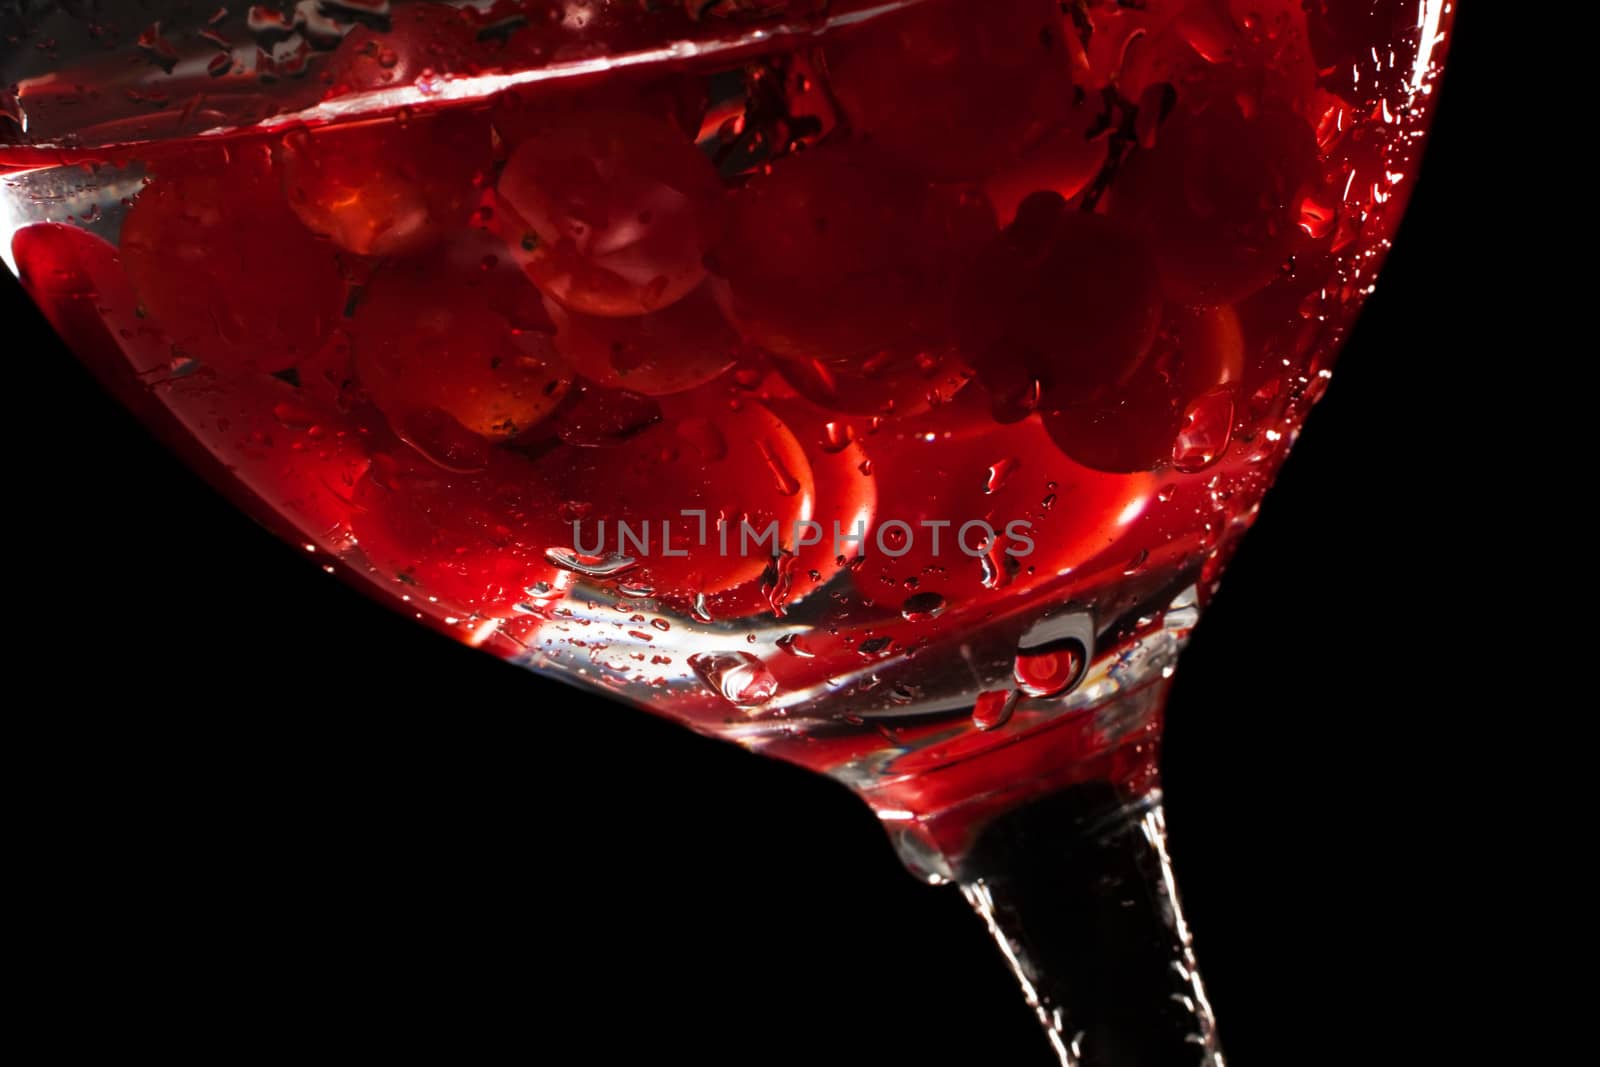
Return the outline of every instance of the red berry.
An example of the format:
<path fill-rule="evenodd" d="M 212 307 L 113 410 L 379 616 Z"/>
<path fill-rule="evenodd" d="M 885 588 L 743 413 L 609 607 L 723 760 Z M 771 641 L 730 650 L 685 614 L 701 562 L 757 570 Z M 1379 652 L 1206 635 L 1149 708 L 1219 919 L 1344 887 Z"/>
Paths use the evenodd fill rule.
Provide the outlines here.
<path fill-rule="evenodd" d="M 1155 266 L 1144 243 L 1126 227 L 1103 217 L 1070 210 L 1059 195 L 1039 192 L 1024 202 L 1004 235 L 970 265 L 956 301 L 957 331 L 1003 421 L 1015 421 L 1033 410 L 1053 408 L 1100 391 L 1125 379 L 1139 366 L 1156 335 L 1161 305 Z"/>
<path fill-rule="evenodd" d="M 1053 192 L 1069 201 L 1086 188 L 1102 168 L 1107 154 L 1107 138 L 1095 135 L 1102 120 L 1102 110 L 1097 97 L 1087 97 L 1072 108 L 1063 122 L 1042 139 L 999 167 L 983 184 L 1001 223 L 1008 224 L 1013 220 L 1020 205 L 1029 195 L 1041 191 Z"/>
<path fill-rule="evenodd" d="M 539 423 L 556 408 L 569 383 L 570 373 L 555 352 L 550 324 L 537 293 L 516 270 L 483 251 L 498 245 L 465 235 L 430 257 L 389 263 L 366 288 L 349 326 L 360 385 L 398 432 L 432 455 L 440 456 L 429 443 L 450 452 L 471 442 L 447 441 L 438 435 L 451 433 L 451 422 L 473 435 L 492 441 L 511 439 Z"/>
<path fill-rule="evenodd" d="M 994 231 L 993 212 L 984 198 L 938 190 L 856 146 L 827 146 L 777 161 L 770 174 L 758 176 L 733 198 L 733 220 L 727 239 L 715 254 L 715 267 L 729 287 L 732 314 L 749 338 L 768 352 L 796 359 L 857 363 L 886 351 L 903 354 L 940 346 L 945 337 L 947 281 L 953 265 Z"/>
<path fill-rule="evenodd" d="M 468 112 L 451 115 L 294 131 L 285 137 L 279 149 L 284 191 L 292 210 L 311 231 L 358 255 L 382 255 L 417 251 L 441 240 L 448 231 L 463 224 L 481 199 L 481 187 L 492 165 L 490 132 L 486 118 Z"/>
<path fill-rule="evenodd" d="M 1205 0 L 1146 18 L 1145 33 L 1127 43 L 1119 85 L 1126 98 L 1137 101 L 1147 88 L 1164 82 L 1176 90 L 1180 108 L 1196 110 L 1230 97 L 1248 110 L 1273 104 L 1297 110 L 1308 101 L 1315 85 L 1316 73 L 1302 0 Z"/>
<path fill-rule="evenodd" d="M 22 285 L 67 346 L 123 398 L 132 384 L 130 370 L 142 374 L 160 369 L 172 359 L 167 339 L 139 319 L 137 299 L 128 283 L 115 247 L 103 239 L 77 227 L 59 223 L 38 223 L 22 227 L 12 236 L 11 249 Z"/>
<path fill-rule="evenodd" d="M 1139 117 L 1147 132 L 1111 187 L 1110 212 L 1141 226 L 1156 247 L 1165 293 L 1173 301 L 1194 305 L 1235 303 L 1271 282 L 1308 238 L 1300 223 L 1311 218 L 1311 237 L 1321 238 L 1315 210 L 1305 216 L 1301 206 L 1319 180 L 1316 144 L 1312 128 L 1316 74 L 1302 5 L 1296 0 L 1221 0 L 1190 4 L 1129 47 L 1120 86 L 1124 95 L 1147 106 L 1169 85 L 1170 113 L 1160 122 Z"/>
<path fill-rule="evenodd" d="M 649 116 L 617 111 L 577 115 L 554 112 L 512 154 L 500 178 L 498 193 L 509 245 L 529 275 L 547 295 L 578 313 L 619 317 L 640 315 L 667 307 L 695 289 L 705 279 L 705 257 L 721 235 L 724 222 L 723 192 L 710 163 L 679 130 Z"/>
<path fill-rule="evenodd" d="M 400 582 L 413 600 L 440 597 L 467 611 L 495 615 L 511 614 L 518 603 L 547 596 L 549 588 L 565 581 L 565 575 L 546 560 L 546 549 L 563 537 L 556 515 L 557 499 L 525 460 L 500 452 L 486 470 L 469 473 L 448 472 L 404 450 L 376 455 L 371 469 L 356 488 L 353 529 L 361 552 L 382 578 Z"/>
<path fill-rule="evenodd" d="M 1141 375 L 1117 390 L 1045 413 L 1042 422 L 1059 449 L 1090 469 L 1118 473 L 1128 473 L 1155 469 L 1169 459 L 1179 430 L 1181 416 L 1167 382 L 1155 374 Z"/>
<path fill-rule="evenodd" d="M 1234 303 L 1274 281 L 1298 247 L 1309 239 L 1301 227 L 1302 200 L 1318 180 L 1317 148 L 1310 125 L 1296 113 L 1274 104 L 1247 112 L 1227 98 L 1196 112 L 1179 106 L 1160 128 L 1153 148 L 1135 150 L 1112 186 L 1111 214 L 1142 230 L 1155 249 L 1164 293 L 1175 302 L 1199 306 Z"/>
<path fill-rule="evenodd" d="M 754 400 L 730 406 L 719 389 L 709 388 L 661 400 L 664 417 L 614 448 L 558 448 L 540 457 L 535 464 L 558 495 L 566 531 L 561 544 L 573 551 L 574 569 L 584 571 L 583 556 L 595 560 L 590 576 L 649 589 L 687 611 L 696 601 L 759 579 L 773 557 L 772 541 L 757 542 L 773 523 L 780 545 L 790 539 L 795 521 L 810 519 L 815 511 L 815 485 L 807 456 L 787 425 Z M 635 540 L 623 541 L 623 525 Z"/>
<path fill-rule="evenodd" d="M 1231 435 L 1231 405 L 1246 368 L 1244 342 L 1237 315 L 1228 307 L 1196 311 L 1169 307 L 1158 339 L 1147 357 L 1125 380 L 1078 398 L 1045 413 L 1042 422 L 1059 448 L 1081 464 L 1099 471 L 1126 473 L 1149 470 L 1175 461 L 1181 470 L 1213 463 Z"/>
<path fill-rule="evenodd" d="M 1083 83 L 1097 90 L 1126 81 L 1126 69 L 1177 16 L 1190 0 L 1146 0 L 1137 6 L 1126 5 L 1117 0 L 1090 0 L 1081 6 L 1082 20 L 1067 19 L 1069 46 L 1075 38 L 1082 43 L 1082 63 L 1085 68 Z M 1142 89 L 1142 85 L 1133 94 L 1135 98 Z"/>
<path fill-rule="evenodd" d="M 663 310 L 628 318 L 608 318 L 567 311 L 552 301 L 549 310 L 555 325 L 555 347 L 574 370 L 600 385 L 652 396 L 676 393 L 710 382 L 728 369 L 740 354 L 740 339 L 719 310 L 707 284 Z"/>
<path fill-rule="evenodd" d="M 1122 517 L 1154 488 L 1149 477 L 1101 474 L 1085 468 L 1055 449 L 1037 417 L 1010 426 L 996 426 L 977 403 L 962 400 L 921 418 L 888 424 L 862 441 L 879 484 L 878 519 L 868 538 L 864 562 L 855 572 L 857 587 L 874 601 L 896 605 L 918 593 L 938 596 L 947 612 L 1017 596 L 1085 563 L 1114 544 L 1123 531 Z"/>
<path fill-rule="evenodd" d="M 771 562 L 760 578 L 708 599 L 707 611 L 716 620 L 775 613 L 825 587 L 860 552 L 852 545 L 836 553 L 833 539 L 835 522 L 845 534 L 872 524 L 877 496 L 877 481 L 867 455 L 851 428 L 801 400 L 778 400 L 766 405 L 793 433 L 809 462 L 815 487 L 815 503 L 811 517 L 817 527 L 804 529 L 780 558 Z"/>
<path fill-rule="evenodd" d="M 339 319 L 346 300 L 346 286 L 334 246 L 318 240 L 304 228 L 285 202 L 269 145 L 237 142 L 209 147 L 156 162 L 156 171 L 127 214 L 121 233 L 121 255 L 129 276 L 147 313 L 183 353 L 216 366 L 276 371 L 292 366 L 317 349 Z"/>
<path fill-rule="evenodd" d="M 926 0 L 839 33 L 827 46 L 827 63 L 834 92 L 854 130 L 891 156 L 933 178 L 946 181 L 978 178 L 996 169 L 1063 116 L 1074 94 L 1059 5 L 1053 0 L 1018 0 L 975 4 L 968 0 Z"/>
<path fill-rule="evenodd" d="M 301 388 L 263 374 L 202 369 L 194 373 L 163 376 L 171 361 L 170 341 L 138 316 L 137 302 L 111 245 L 88 232 L 60 224 L 40 224 L 20 229 L 12 240 L 22 282 L 65 342 L 117 396 L 173 446 L 191 457 L 199 452 L 202 471 L 228 471 L 227 489 L 250 511 L 288 536 L 325 540 L 349 521 L 351 491 L 366 465 L 363 433 L 330 404 L 311 369 L 320 356 L 300 366 Z"/>

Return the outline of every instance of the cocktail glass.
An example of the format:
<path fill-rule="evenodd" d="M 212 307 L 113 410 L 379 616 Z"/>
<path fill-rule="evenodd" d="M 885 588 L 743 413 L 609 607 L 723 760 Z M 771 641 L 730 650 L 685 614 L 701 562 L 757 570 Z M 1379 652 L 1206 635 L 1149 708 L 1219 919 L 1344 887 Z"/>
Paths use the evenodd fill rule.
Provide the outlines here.
<path fill-rule="evenodd" d="M 1122 1067 L 1222 1062 L 1167 860 L 1156 759 L 1164 697 L 1179 651 L 1305 416 L 1380 265 L 1413 180 L 1452 13 L 1445 0 L 1076 0 L 323 1 L 205 12 L 174 2 L 116 14 L 65 1 L 6 5 L 0 68 L 0 249 L 65 341 L 129 407 L 234 500 L 352 584 L 462 642 L 842 781 L 874 808 L 909 869 L 931 882 L 957 882 L 1006 954 L 1062 1063 Z"/>

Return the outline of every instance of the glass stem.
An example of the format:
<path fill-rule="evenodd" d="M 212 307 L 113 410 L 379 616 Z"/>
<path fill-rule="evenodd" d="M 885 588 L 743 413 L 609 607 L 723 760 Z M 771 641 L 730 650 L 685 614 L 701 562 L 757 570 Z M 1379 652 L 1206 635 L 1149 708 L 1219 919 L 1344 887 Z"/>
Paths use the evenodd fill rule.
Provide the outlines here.
<path fill-rule="evenodd" d="M 1021 983 L 1064 1067 L 1223 1067 L 1212 1011 L 1196 967 L 1190 934 L 1178 903 L 1166 845 L 1164 816 L 1159 789 L 1134 798 L 1106 783 L 1076 785 L 1001 816 L 987 827 L 957 874 L 965 896 L 984 920 Z"/>

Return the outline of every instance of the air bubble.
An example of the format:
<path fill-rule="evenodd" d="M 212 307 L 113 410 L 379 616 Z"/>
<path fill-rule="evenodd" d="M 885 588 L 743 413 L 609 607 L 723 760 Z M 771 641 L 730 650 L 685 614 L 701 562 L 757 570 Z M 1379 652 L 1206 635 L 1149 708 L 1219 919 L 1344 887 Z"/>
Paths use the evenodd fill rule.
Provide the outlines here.
<path fill-rule="evenodd" d="M 946 604 L 945 598 L 938 593 L 924 592 L 912 595 L 905 600 L 902 606 L 902 616 L 909 621 L 926 621 L 935 618 L 944 611 Z"/>
<path fill-rule="evenodd" d="M 754 655 L 743 651 L 699 653 L 689 658 L 688 664 L 711 691 L 736 707 L 748 709 L 758 707 L 770 701 L 779 689 L 777 681 L 761 661 Z"/>
<path fill-rule="evenodd" d="M 1030 648 L 1019 649 L 1013 664 L 1013 675 L 1020 689 L 1030 697 L 1053 697 L 1063 694 L 1075 686 L 1083 674 L 1086 661 L 1083 645 L 1075 639 L 1067 638 Z"/>
<path fill-rule="evenodd" d="M 1020 694 L 1015 690 L 994 690 L 980 694 L 975 701 L 972 717 L 973 725 L 982 732 L 1002 727 L 1010 720 Z"/>

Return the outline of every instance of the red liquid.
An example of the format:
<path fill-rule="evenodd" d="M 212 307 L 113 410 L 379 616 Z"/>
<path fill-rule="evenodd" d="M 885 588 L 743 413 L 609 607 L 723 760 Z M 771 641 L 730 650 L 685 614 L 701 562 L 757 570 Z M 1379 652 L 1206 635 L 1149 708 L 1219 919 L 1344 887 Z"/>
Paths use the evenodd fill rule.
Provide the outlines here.
<path fill-rule="evenodd" d="M 173 32 L 139 46 L 139 66 L 99 61 L 104 88 L 64 94 L 60 80 L 19 84 L 31 140 L 0 148 L 18 272 L 70 346 L 223 485 L 325 565 L 459 639 L 845 779 L 881 810 L 953 852 L 981 813 L 1074 777 L 1149 778 L 1163 672 L 1216 577 L 1316 396 L 1391 237 L 1414 170 L 1430 84 L 1415 0 L 1311 7 L 1289 0 L 1151 0 L 1144 4 L 929 0 L 868 18 L 875 5 L 790 3 L 497 5 L 486 15 L 435 4 L 398 5 L 388 31 L 337 24 L 256 39 L 309 41 L 299 77 L 223 51 L 213 99 L 174 115 L 148 94 L 183 97 L 199 35 Z M 196 135 L 244 116 L 264 126 L 226 137 Z M 650 52 L 675 39 L 700 42 L 697 57 Z M 1125 691 L 1117 719 L 1089 711 Z"/>

